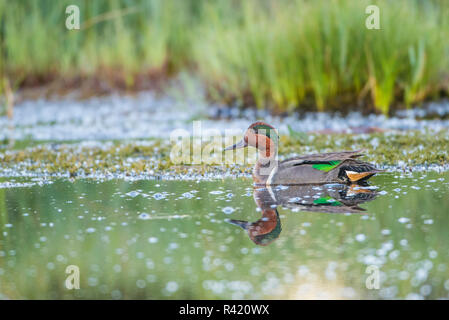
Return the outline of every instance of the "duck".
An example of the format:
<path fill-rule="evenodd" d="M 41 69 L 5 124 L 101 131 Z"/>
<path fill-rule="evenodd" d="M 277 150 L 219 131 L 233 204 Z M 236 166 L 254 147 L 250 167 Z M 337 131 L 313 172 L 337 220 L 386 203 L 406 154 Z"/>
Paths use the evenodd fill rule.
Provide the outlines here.
<path fill-rule="evenodd" d="M 343 184 L 330 184 L 319 186 L 313 184 L 311 185 L 303 185 L 277 186 L 273 188 L 260 186 L 253 189 L 253 197 L 257 207 L 261 210 L 261 215 L 259 219 L 252 222 L 244 220 L 230 219 L 226 222 L 240 227 L 247 232 L 248 236 L 253 243 L 260 246 L 267 246 L 279 238 L 282 228 L 278 207 L 303 211 L 332 214 L 364 214 L 366 210 L 358 205 L 373 200 L 379 195 L 375 189 L 360 186 Z"/>
<path fill-rule="evenodd" d="M 378 169 L 372 164 L 357 159 L 362 156 L 362 150 L 310 154 L 289 158 L 282 161 L 278 161 L 279 134 L 275 127 L 262 121 L 258 121 L 251 124 L 245 131 L 242 139 L 234 145 L 225 148 L 224 151 L 238 149 L 248 147 L 255 147 L 258 151 L 258 158 L 252 173 L 254 181 L 256 185 L 281 185 L 314 184 L 338 183 L 349 184 L 364 184 L 370 178 L 376 174 L 383 171 Z"/>

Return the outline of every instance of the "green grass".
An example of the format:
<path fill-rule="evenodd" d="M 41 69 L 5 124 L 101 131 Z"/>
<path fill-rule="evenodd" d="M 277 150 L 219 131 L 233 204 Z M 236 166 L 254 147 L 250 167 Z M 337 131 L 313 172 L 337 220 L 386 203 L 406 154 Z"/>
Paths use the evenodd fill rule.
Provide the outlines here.
<path fill-rule="evenodd" d="M 405 0 L 389 1 L 347 1 L 307 0 L 287 1 L 263 0 L 233 1 L 223 0 L 203 1 L 187 0 L 69 1 L 13 1 L 0 0 L 0 75 L 2 79 L 10 78 L 15 88 L 57 79 L 100 77 L 106 82 L 119 77 L 128 88 L 135 87 L 142 75 L 154 72 L 160 77 L 167 77 L 185 70 L 196 74 L 206 86 L 211 100 L 283 111 L 297 109 L 340 110 L 357 105 L 387 114 L 392 106 L 408 106 L 448 94 L 449 40 L 449 3 L 440 0 L 426 1 Z M 81 13 L 81 31 L 70 31 L 65 28 L 65 7 L 71 4 L 79 5 Z M 374 3 L 380 7 L 380 30 L 368 30 L 365 26 L 365 7 Z"/>

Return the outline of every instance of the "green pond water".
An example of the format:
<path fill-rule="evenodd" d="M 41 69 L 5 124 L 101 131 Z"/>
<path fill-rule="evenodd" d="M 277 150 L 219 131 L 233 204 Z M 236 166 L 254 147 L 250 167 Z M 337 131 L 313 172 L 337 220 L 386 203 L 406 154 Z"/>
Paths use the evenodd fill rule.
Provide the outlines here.
<path fill-rule="evenodd" d="M 449 297 L 449 174 L 429 173 L 386 173 L 372 178 L 370 187 L 320 186 L 290 186 L 254 190 L 251 179 L 233 179 L 210 181 L 141 181 L 53 180 L 48 183 L 37 183 L 30 180 L 2 179 L 0 193 L 0 298 L 51 299 L 93 298 L 106 299 L 269 299 L 345 298 L 364 299 L 417 298 L 432 299 Z M 79 289 L 66 287 L 66 280 L 71 274 L 67 266 L 75 266 L 79 272 Z M 7 182 L 20 184 L 8 187 Z"/>

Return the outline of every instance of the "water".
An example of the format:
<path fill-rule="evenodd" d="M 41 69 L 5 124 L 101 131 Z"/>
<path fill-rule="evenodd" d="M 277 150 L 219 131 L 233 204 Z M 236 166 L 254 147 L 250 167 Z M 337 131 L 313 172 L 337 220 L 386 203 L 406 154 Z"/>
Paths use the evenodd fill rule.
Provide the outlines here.
<path fill-rule="evenodd" d="M 349 188 L 336 185 L 303 187 L 281 187 L 270 189 L 254 190 L 250 179 L 243 178 L 208 181 L 168 181 L 146 180 L 132 182 L 120 180 L 99 181 L 90 179 L 37 181 L 3 178 L 0 182 L 0 297 L 40 299 L 87 298 L 124 299 L 135 298 L 160 299 L 320 298 L 431 299 L 449 297 L 449 236 L 447 230 L 449 223 L 449 174 L 430 173 L 388 173 L 373 177 L 371 187 Z M 80 289 L 68 290 L 65 285 L 67 277 L 66 268 L 71 265 L 79 267 Z M 371 279 L 379 271 L 379 290 Z"/>

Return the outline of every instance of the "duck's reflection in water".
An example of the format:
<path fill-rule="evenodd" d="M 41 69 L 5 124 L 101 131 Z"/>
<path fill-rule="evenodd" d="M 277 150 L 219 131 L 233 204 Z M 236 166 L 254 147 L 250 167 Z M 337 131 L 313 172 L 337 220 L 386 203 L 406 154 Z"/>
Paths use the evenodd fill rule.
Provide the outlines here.
<path fill-rule="evenodd" d="M 278 238 L 282 230 L 281 223 L 277 207 L 280 206 L 301 211 L 308 211 L 324 213 L 359 213 L 365 211 L 359 204 L 370 201 L 376 198 L 377 193 L 373 187 L 360 186 L 356 185 L 332 184 L 325 185 L 298 185 L 267 187 L 255 187 L 253 195 L 257 206 L 261 209 L 262 217 L 258 220 L 254 222 L 239 220 L 229 220 L 230 223 L 240 226 L 247 231 L 249 237 L 255 244 L 265 246 L 271 243 Z"/>

